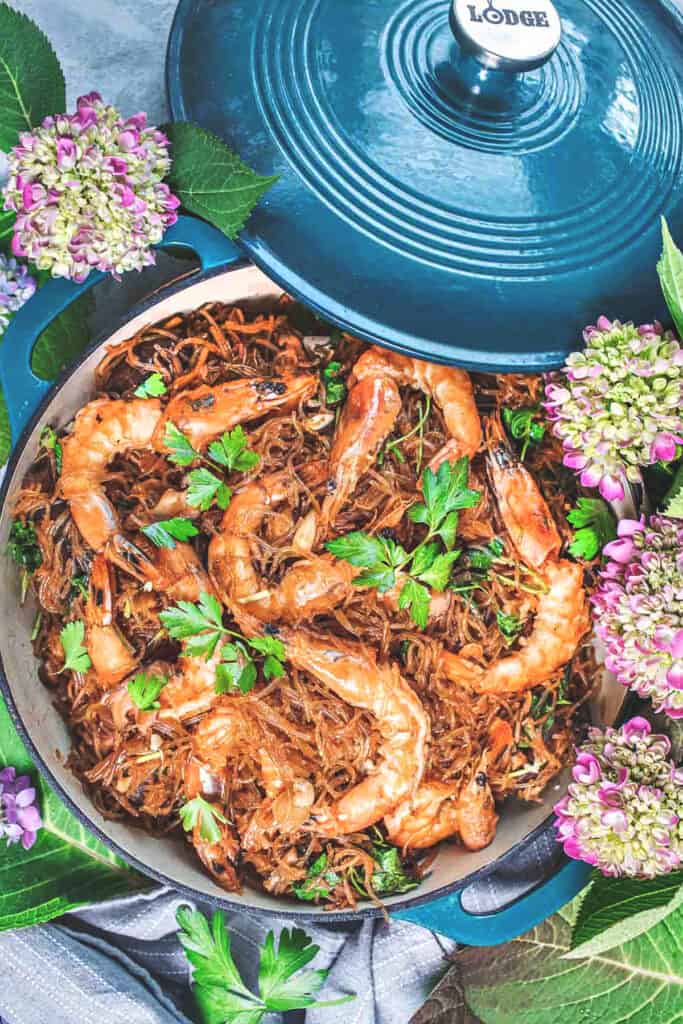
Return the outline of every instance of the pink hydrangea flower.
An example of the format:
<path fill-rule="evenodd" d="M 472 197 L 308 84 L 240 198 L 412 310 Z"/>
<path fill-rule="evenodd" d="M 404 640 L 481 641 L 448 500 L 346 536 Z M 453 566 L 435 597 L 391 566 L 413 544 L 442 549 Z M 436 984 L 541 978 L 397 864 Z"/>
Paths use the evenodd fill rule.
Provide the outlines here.
<path fill-rule="evenodd" d="M 159 242 L 166 228 L 176 222 L 179 201 L 162 181 L 169 169 L 168 139 L 163 133 L 147 125 L 144 113 L 124 120 L 115 108 L 104 104 L 98 92 L 78 98 L 76 114 L 47 117 L 39 128 L 21 134 L 20 143 L 9 154 L 9 179 L 5 191 L 5 207 L 17 213 L 12 244 L 14 255 L 32 260 L 40 270 L 49 270 L 53 276 L 83 281 L 93 268 L 117 275 L 132 269 L 139 270 L 155 261 L 151 246 Z"/>
<path fill-rule="evenodd" d="M 677 768 L 669 759 L 670 743 L 666 736 L 653 735 L 648 720 L 636 716 L 619 729 L 590 729 L 587 742 L 578 751 L 568 795 L 555 806 L 557 836 L 568 856 L 587 862 L 609 876 L 652 877 L 679 869 L 683 863 L 683 769 Z"/>
<path fill-rule="evenodd" d="M 5 838 L 8 845 L 20 842 L 26 851 L 35 844 L 38 830 L 42 827 L 42 820 L 36 804 L 36 792 L 28 776 L 17 776 L 15 768 L 8 767 L 0 771 L 0 839 Z"/>
<path fill-rule="evenodd" d="M 671 333 L 665 333 L 659 322 L 638 327 L 601 317 L 595 326 L 588 327 L 584 333 L 585 349 L 569 356 L 562 372 L 550 375 L 547 381 L 545 409 L 553 425 L 553 431 L 564 443 L 565 465 L 577 471 L 584 487 L 597 487 L 607 501 L 623 499 L 627 482 L 640 481 L 640 467 L 675 458 L 678 444 L 683 444 L 683 349 Z"/>

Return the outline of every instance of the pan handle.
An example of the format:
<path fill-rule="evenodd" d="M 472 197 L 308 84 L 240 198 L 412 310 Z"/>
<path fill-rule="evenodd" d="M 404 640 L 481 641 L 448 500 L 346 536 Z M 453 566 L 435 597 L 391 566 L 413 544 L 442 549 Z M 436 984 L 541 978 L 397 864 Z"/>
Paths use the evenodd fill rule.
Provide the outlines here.
<path fill-rule="evenodd" d="M 77 298 L 107 276 L 100 271 L 91 271 L 86 280 L 80 284 L 64 279 L 51 279 L 16 313 L 3 336 L 0 348 L 0 376 L 8 409 L 13 441 L 17 440 L 30 417 L 53 382 L 39 379 L 31 370 L 31 356 L 36 340 L 51 321 Z M 192 250 L 199 258 L 203 272 L 234 263 L 243 257 L 241 251 L 217 229 L 205 222 L 188 216 L 180 216 L 175 224 L 167 230 L 159 244 L 154 248 L 165 249 L 178 247 Z"/>
<path fill-rule="evenodd" d="M 444 935 L 460 943 L 475 946 L 495 946 L 515 939 L 555 913 L 574 898 L 588 883 L 592 869 L 581 861 L 567 860 L 565 864 L 548 879 L 508 906 L 497 912 L 478 915 L 467 912 L 461 904 L 462 890 L 436 901 L 392 913 L 392 917 L 419 925 Z"/>

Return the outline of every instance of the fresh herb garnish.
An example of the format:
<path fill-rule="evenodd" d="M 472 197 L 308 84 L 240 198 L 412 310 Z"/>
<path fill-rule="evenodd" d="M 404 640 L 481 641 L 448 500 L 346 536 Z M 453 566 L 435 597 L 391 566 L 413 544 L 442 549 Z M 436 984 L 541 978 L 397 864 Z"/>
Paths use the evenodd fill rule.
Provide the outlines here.
<path fill-rule="evenodd" d="M 66 624 L 59 633 L 65 659 L 62 671 L 86 672 L 91 666 L 91 660 L 84 645 L 85 631 L 84 623 L 80 620 L 75 620 Z"/>
<path fill-rule="evenodd" d="M 88 594 L 88 577 L 82 574 L 71 578 L 71 585 L 70 600 L 72 600 L 78 596 L 80 596 L 87 600 Z"/>
<path fill-rule="evenodd" d="M 418 887 L 418 881 L 407 873 L 401 859 L 399 849 L 384 842 L 373 845 L 373 853 L 377 866 L 372 876 L 372 887 L 376 894 L 385 896 L 404 893 Z"/>
<path fill-rule="evenodd" d="M 605 501 L 599 498 L 587 498 L 579 497 L 575 507 L 567 515 L 568 522 L 577 530 L 568 551 L 575 557 L 588 560 L 594 559 L 602 550 L 606 544 L 617 536 L 615 516 Z"/>
<path fill-rule="evenodd" d="M 186 492 L 186 499 L 188 504 L 203 511 L 208 510 L 215 500 L 220 509 L 225 510 L 230 502 L 232 495 L 232 491 L 222 480 L 209 470 L 205 468 L 200 468 L 192 471 L 188 474 L 189 486 Z"/>
<path fill-rule="evenodd" d="M 298 898 L 304 901 L 315 901 L 329 898 L 332 891 L 341 881 L 341 877 L 334 871 L 328 868 L 328 855 L 323 851 L 310 866 L 305 880 L 292 886 L 293 891 Z"/>
<path fill-rule="evenodd" d="M 285 1013 L 290 1010 L 336 1006 L 356 998 L 352 995 L 316 1003 L 315 994 L 323 987 L 329 971 L 305 969 L 320 950 L 301 929 L 282 929 L 277 946 L 272 930 L 268 933 L 261 949 L 258 977 L 259 995 L 253 994 L 245 985 L 232 957 L 230 936 L 225 926 L 224 915 L 218 911 L 214 913 L 210 924 L 201 912 L 182 906 L 177 912 L 176 918 L 180 929 L 179 939 L 193 968 L 193 985 L 195 996 L 206 1024 L 259 1024 L 268 1012 Z"/>
<path fill-rule="evenodd" d="M 346 384 L 341 376 L 342 364 L 337 361 L 332 361 L 322 370 L 321 377 L 325 387 L 326 401 L 329 406 L 337 405 L 345 400 L 347 392 Z"/>
<path fill-rule="evenodd" d="M 213 844 L 219 842 L 221 838 L 221 831 L 217 822 L 227 824 L 227 818 L 213 805 L 199 795 L 183 805 L 178 812 L 184 831 L 190 832 L 199 824 L 200 836 L 205 842 Z"/>
<path fill-rule="evenodd" d="M 62 446 L 54 429 L 47 424 L 43 429 L 40 436 L 40 446 L 47 450 L 53 450 L 55 455 L 55 462 L 57 473 L 60 476 L 62 469 Z"/>
<path fill-rule="evenodd" d="M 224 637 L 234 637 L 237 643 L 224 642 L 221 651 L 221 659 L 216 672 L 216 691 L 222 693 L 237 689 L 246 692 L 252 688 L 256 679 L 256 668 L 250 650 L 263 657 L 263 672 L 266 679 L 283 676 L 284 672 L 285 648 L 281 640 L 270 636 L 248 638 L 223 626 L 221 605 L 213 595 L 202 592 L 198 604 L 180 600 L 177 605 L 160 613 L 160 620 L 172 638 L 183 641 L 185 655 L 212 657 Z"/>
<path fill-rule="evenodd" d="M 190 519 L 178 517 L 174 517 L 168 520 L 159 521 L 142 527 L 140 531 L 158 547 L 163 548 L 174 548 L 176 541 L 186 542 L 200 533 Z"/>
<path fill-rule="evenodd" d="M 42 555 L 33 524 L 29 522 L 24 523 L 19 519 L 15 519 L 12 524 L 9 535 L 7 554 L 21 568 L 21 604 L 24 603 L 28 589 L 30 577 L 42 563 Z"/>
<path fill-rule="evenodd" d="M 498 609 L 496 616 L 497 624 L 500 632 L 505 639 L 508 646 L 511 646 L 519 636 L 523 628 L 524 624 L 515 614 L 507 614 Z"/>
<path fill-rule="evenodd" d="M 539 406 L 518 409 L 502 408 L 502 415 L 503 421 L 511 437 L 517 441 L 522 442 L 520 457 L 523 462 L 531 444 L 538 444 L 544 439 L 546 429 L 544 424 L 535 419 L 539 414 Z"/>
<path fill-rule="evenodd" d="M 167 393 L 167 388 L 161 374 L 156 371 L 142 381 L 139 386 L 135 389 L 134 394 L 136 397 L 145 399 L 148 398 L 161 397 Z"/>
<path fill-rule="evenodd" d="M 400 446 L 404 442 L 417 434 L 419 439 L 416 463 L 416 474 L 419 476 L 421 470 L 423 455 L 424 426 L 429 416 L 431 408 L 431 398 L 427 396 L 424 407 L 420 401 L 418 422 L 409 432 L 394 440 L 387 443 L 385 447 L 381 450 L 377 460 L 379 466 L 383 465 L 387 456 L 393 452 L 398 462 L 402 464 L 406 461 Z"/>
<path fill-rule="evenodd" d="M 452 567 L 461 552 L 453 550 L 458 521 L 458 510 L 475 506 L 481 496 L 467 487 L 469 460 L 463 457 L 453 466 L 444 461 L 435 475 L 428 467 L 422 477 L 423 502 L 412 507 L 408 513 L 413 522 L 425 525 L 428 531 L 422 542 L 410 553 L 392 539 L 356 531 L 326 543 L 326 548 L 334 555 L 365 571 L 354 579 L 354 585 L 372 587 L 384 594 L 395 587 L 399 573 L 407 577 L 398 598 L 399 608 L 409 608 L 413 621 L 422 629 L 427 625 L 430 603 L 429 587 L 437 591 L 444 591 L 449 583 Z M 441 551 L 442 544 L 447 550 Z"/>
<path fill-rule="evenodd" d="M 164 441 L 164 445 L 171 453 L 166 457 L 174 464 L 185 467 L 191 464 L 194 460 L 199 458 L 199 454 L 193 447 L 188 439 L 176 426 L 170 419 L 165 426 Z"/>
<path fill-rule="evenodd" d="M 219 440 L 209 445 L 208 454 L 213 461 L 231 471 L 235 470 L 247 472 L 254 468 L 260 462 L 260 456 L 248 448 L 248 439 L 242 427 L 238 425 L 231 431 L 224 433 Z"/>
<path fill-rule="evenodd" d="M 168 683 L 168 678 L 162 675 L 148 674 L 140 672 L 128 683 L 127 690 L 133 701 L 140 710 L 147 711 L 158 709 L 160 706 L 158 698 L 163 688 Z"/>

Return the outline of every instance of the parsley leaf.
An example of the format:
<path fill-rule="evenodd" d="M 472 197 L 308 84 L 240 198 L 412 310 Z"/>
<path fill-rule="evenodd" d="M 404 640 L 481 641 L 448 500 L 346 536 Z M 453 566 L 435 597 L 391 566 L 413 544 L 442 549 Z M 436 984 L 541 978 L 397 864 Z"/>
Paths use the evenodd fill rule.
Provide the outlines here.
<path fill-rule="evenodd" d="M 168 520 L 159 521 L 142 527 L 141 532 L 151 540 L 157 547 L 174 548 L 176 540 L 181 541 L 186 541 L 193 537 L 197 536 L 199 532 L 191 520 L 179 517 L 174 517 Z"/>
<path fill-rule="evenodd" d="M 454 550 L 438 555 L 427 570 L 418 574 L 418 579 L 436 591 L 441 592 L 445 590 L 449 582 L 453 565 L 460 556 L 461 550 Z M 416 571 L 413 565 L 413 571 Z"/>
<path fill-rule="evenodd" d="M 546 430 L 545 425 L 534 419 L 539 413 L 539 406 L 525 408 L 516 409 L 502 408 L 502 415 L 503 421 L 511 437 L 516 440 L 522 442 L 520 457 L 524 462 L 528 449 L 532 443 L 537 444 L 543 440 Z"/>
<path fill-rule="evenodd" d="M 215 500 L 219 508 L 226 510 L 232 496 L 230 488 L 206 467 L 190 471 L 188 476 L 189 484 L 186 494 L 186 500 L 189 505 L 204 511 L 208 510 Z"/>
<path fill-rule="evenodd" d="M 29 522 L 24 523 L 19 519 L 15 519 L 12 524 L 9 535 L 9 540 L 6 554 L 28 574 L 32 574 L 42 563 L 42 555 L 33 524 Z"/>
<path fill-rule="evenodd" d="M 228 823 L 224 815 L 213 805 L 200 796 L 198 796 L 183 805 L 179 810 L 179 815 L 184 831 L 188 832 L 193 830 L 195 826 L 199 825 L 200 835 L 205 842 L 216 843 L 221 840 L 221 830 L 216 822 Z"/>
<path fill-rule="evenodd" d="M 62 671 L 86 672 L 91 666 L 91 660 L 83 643 L 85 636 L 85 624 L 80 620 L 75 620 L 65 624 L 60 633 L 60 640 L 64 653 L 65 659 Z"/>
<path fill-rule="evenodd" d="M 88 594 L 88 577 L 82 574 L 72 577 L 71 582 L 71 589 L 69 599 L 71 601 L 78 596 L 80 596 L 87 600 Z"/>
<path fill-rule="evenodd" d="M 160 621 L 172 638 L 185 641 L 185 651 L 188 655 L 197 656 L 203 653 L 208 659 L 212 656 L 221 637 L 227 632 L 222 625 L 222 607 L 215 597 L 205 592 L 201 592 L 198 604 L 182 600 L 174 607 L 162 611 L 159 615 Z"/>
<path fill-rule="evenodd" d="M 190 465 L 193 461 L 199 457 L 199 453 L 195 450 L 189 441 L 181 431 L 177 428 L 173 422 L 169 420 L 166 424 L 164 436 L 164 445 L 171 453 L 166 457 L 173 463 L 183 467 Z"/>
<path fill-rule="evenodd" d="M 354 531 L 348 534 L 325 543 L 325 548 L 338 558 L 345 560 L 355 567 L 371 567 L 384 561 L 386 552 L 385 546 L 381 538 L 372 536 L 361 531 Z"/>
<path fill-rule="evenodd" d="M 285 661 L 286 653 L 283 642 L 272 635 L 248 639 L 248 644 L 252 649 L 265 656 L 263 671 L 266 679 L 282 677 L 285 673 L 283 662 Z"/>
<path fill-rule="evenodd" d="M 244 693 L 250 692 L 256 682 L 257 674 L 255 663 L 242 643 L 225 643 L 220 651 L 222 660 L 216 668 L 216 676 L 215 691 L 219 694 L 229 693 L 238 690 Z"/>
<path fill-rule="evenodd" d="M 60 475 L 62 470 L 62 446 L 58 439 L 57 435 L 53 428 L 47 425 L 43 429 L 40 436 L 40 445 L 45 449 L 54 451 L 57 474 Z"/>
<path fill-rule="evenodd" d="M 161 374 L 157 372 L 150 375 L 144 380 L 140 384 L 134 391 L 135 396 L 142 399 L 164 396 L 167 392 L 167 388 Z"/>
<path fill-rule="evenodd" d="M 135 704 L 141 711 L 149 711 L 160 708 L 158 698 L 162 690 L 168 681 L 167 677 L 161 675 L 147 674 L 141 671 L 128 683 L 127 690 Z"/>
<path fill-rule="evenodd" d="M 605 545 L 616 537 L 616 521 L 612 511 L 605 501 L 599 498 L 578 498 L 575 508 L 570 511 L 567 516 L 568 522 L 577 530 L 568 551 L 575 557 L 590 560 L 594 559 L 602 550 Z"/>
<path fill-rule="evenodd" d="M 505 639 L 508 646 L 511 646 L 520 634 L 524 625 L 516 615 L 512 614 L 507 614 L 498 609 L 496 616 L 498 628 Z"/>
<path fill-rule="evenodd" d="M 342 879 L 335 871 L 327 868 L 328 860 L 327 854 L 323 851 L 309 867 L 306 879 L 302 882 L 292 886 L 293 891 L 298 898 L 304 901 L 316 901 L 320 899 L 327 899 L 332 891 Z"/>
<path fill-rule="evenodd" d="M 229 470 L 238 470 L 246 473 L 260 463 L 260 456 L 255 452 L 248 449 L 248 439 L 242 427 L 238 425 L 232 431 L 224 433 L 220 439 L 209 445 L 208 452 L 213 461 Z"/>
<path fill-rule="evenodd" d="M 340 404 L 346 398 L 347 388 L 345 383 L 341 375 L 342 365 L 339 361 L 331 361 L 322 371 L 321 378 L 325 386 L 326 401 L 329 406 Z"/>
<path fill-rule="evenodd" d="M 385 843 L 374 845 L 373 853 L 378 866 L 372 875 L 372 886 L 377 895 L 385 895 L 405 893 L 417 887 L 419 882 L 407 873 L 401 860 L 399 850 L 395 847 Z"/>
<path fill-rule="evenodd" d="M 326 980 L 328 971 L 305 969 L 318 953 L 319 947 L 311 944 L 310 938 L 300 929 L 282 930 L 277 946 L 273 932 L 269 932 L 261 949 L 259 969 L 259 996 L 254 995 L 244 984 L 232 957 L 230 936 L 226 928 L 224 916 L 219 910 L 212 915 L 211 926 L 201 913 L 188 907 L 180 907 L 176 919 L 180 930 L 179 939 L 193 968 L 193 985 L 196 999 L 207 1024 L 259 1024 L 268 1011 L 285 1012 L 289 1010 L 339 1005 L 353 999 L 352 995 L 333 1000 L 316 1003 L 314 997 Z"/>
<path fill-rule="evenodd" d="M 418 627 L 424 629 L 428 621 L 430 605 L 430 594 L 426 587 L 412 579 L 408 579 L 404 585 L 399 595 L 398 602 L 399 609 L 409 609 L 413 620 Z"/>

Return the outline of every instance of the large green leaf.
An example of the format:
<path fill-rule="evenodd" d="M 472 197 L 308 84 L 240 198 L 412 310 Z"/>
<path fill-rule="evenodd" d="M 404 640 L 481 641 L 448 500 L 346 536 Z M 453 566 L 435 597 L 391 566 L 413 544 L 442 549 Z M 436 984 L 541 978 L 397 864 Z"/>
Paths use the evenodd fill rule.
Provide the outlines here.
<path fill-rule="evenodd" d="M 5 465 L 8 461 L 11 450 L 11 430 L 6 402 L 0 386 L 0 467 Z"/>
<path fill-rule="evenodd" d="M 168 184 L 181 201 L 184 208 L 215 225 L 229 237 L 234 238 L 244 225 L 253 208 L 261 196 L 277 179 L 258 175 L 248 167 L 217 137 L 190 123 L 179 122 L 164 127 L 171 141 L 172 166 L 168 178 Z"/>
<path fill-rule="evenodd" d="M 572 936 L 572 949 L 565 955 L 565 959 L 575 959 L 599 954 L 624 943 L 649 930 L 683 904 L 683 872 L 679 871 L 650 880 L 625 878 L 621 879 L 608 878 L 598 874 L 582 901 Z"/>
<path fill-rule="evenodd" d="M 662 255 L 657 267 L 663 293 L 680 338 L 683 338 L 683 254 L 672 238 L 668 225 L 663 218 L 662 222 L 663 250 Z"/>
<path fill-rule="evenodd" d="M 481 1021 L 470 1012 L 465 1001 L 462 985 L 457 967 L 452 967 L 434 989 L 425 1003 L 411 1019 L 409 1024 L 481 1024 Z"/>
<path fill-rule="evenodd" d="M 23 744 L 17 734 L 4 703 L 0 697 L 0 768 L 11 764 L 21 773 L 30 773 L 38 785 L 44 825 L 32 850 L 26 851 L 19 845 L 0 849 L 0 930 L 19 928 L 46 921 L 84 904 L 103 900 L 145 887 L 149 882 L 130 870 L 127 865 L 84 828 L 39 777 Z"/>
<path fill-rule="evenodd" d="M 66 104 L 64 76 L 54 51 L 46 36 L 28 17 L 2 3 L 0 7 L 0 150 L 7 151 L 17 143 L 19 133 L 37 126 L 47 115 L 63 112 Z"/>
<path fill-rule="evenodd" d="M 648 932 L 603 954 L 579 960 L 563 959 L 569 947 L 577 907 L 574 903 L 521 938 L 502 947 L 465 950 L 457 959 L 467 1006 L 486 1024 L 616 1024 L 671 1024 L 683 1022 L 683 950 L 681 935 L 683 928 L 683 910 L 675 911 Z"/>
<path fill-rule="evenodd" d="M 13 226 L 17 215 L 12 211 L 8 211 L 0 209 L 0 251 L 6 254 L 10 254 L 11 244 L 11 240 L 13 232 Z"/>
<path fill-rule="evenodd" d="M 45 380 L 53 380 L 83 351 L 90 339 L 88 320 L 94 307 L 94 300 L 91 292 L 86 292 L 59 314 L 40 335 L 35 345 L 32 356 L 32 367 L 37 376 Z"/>

